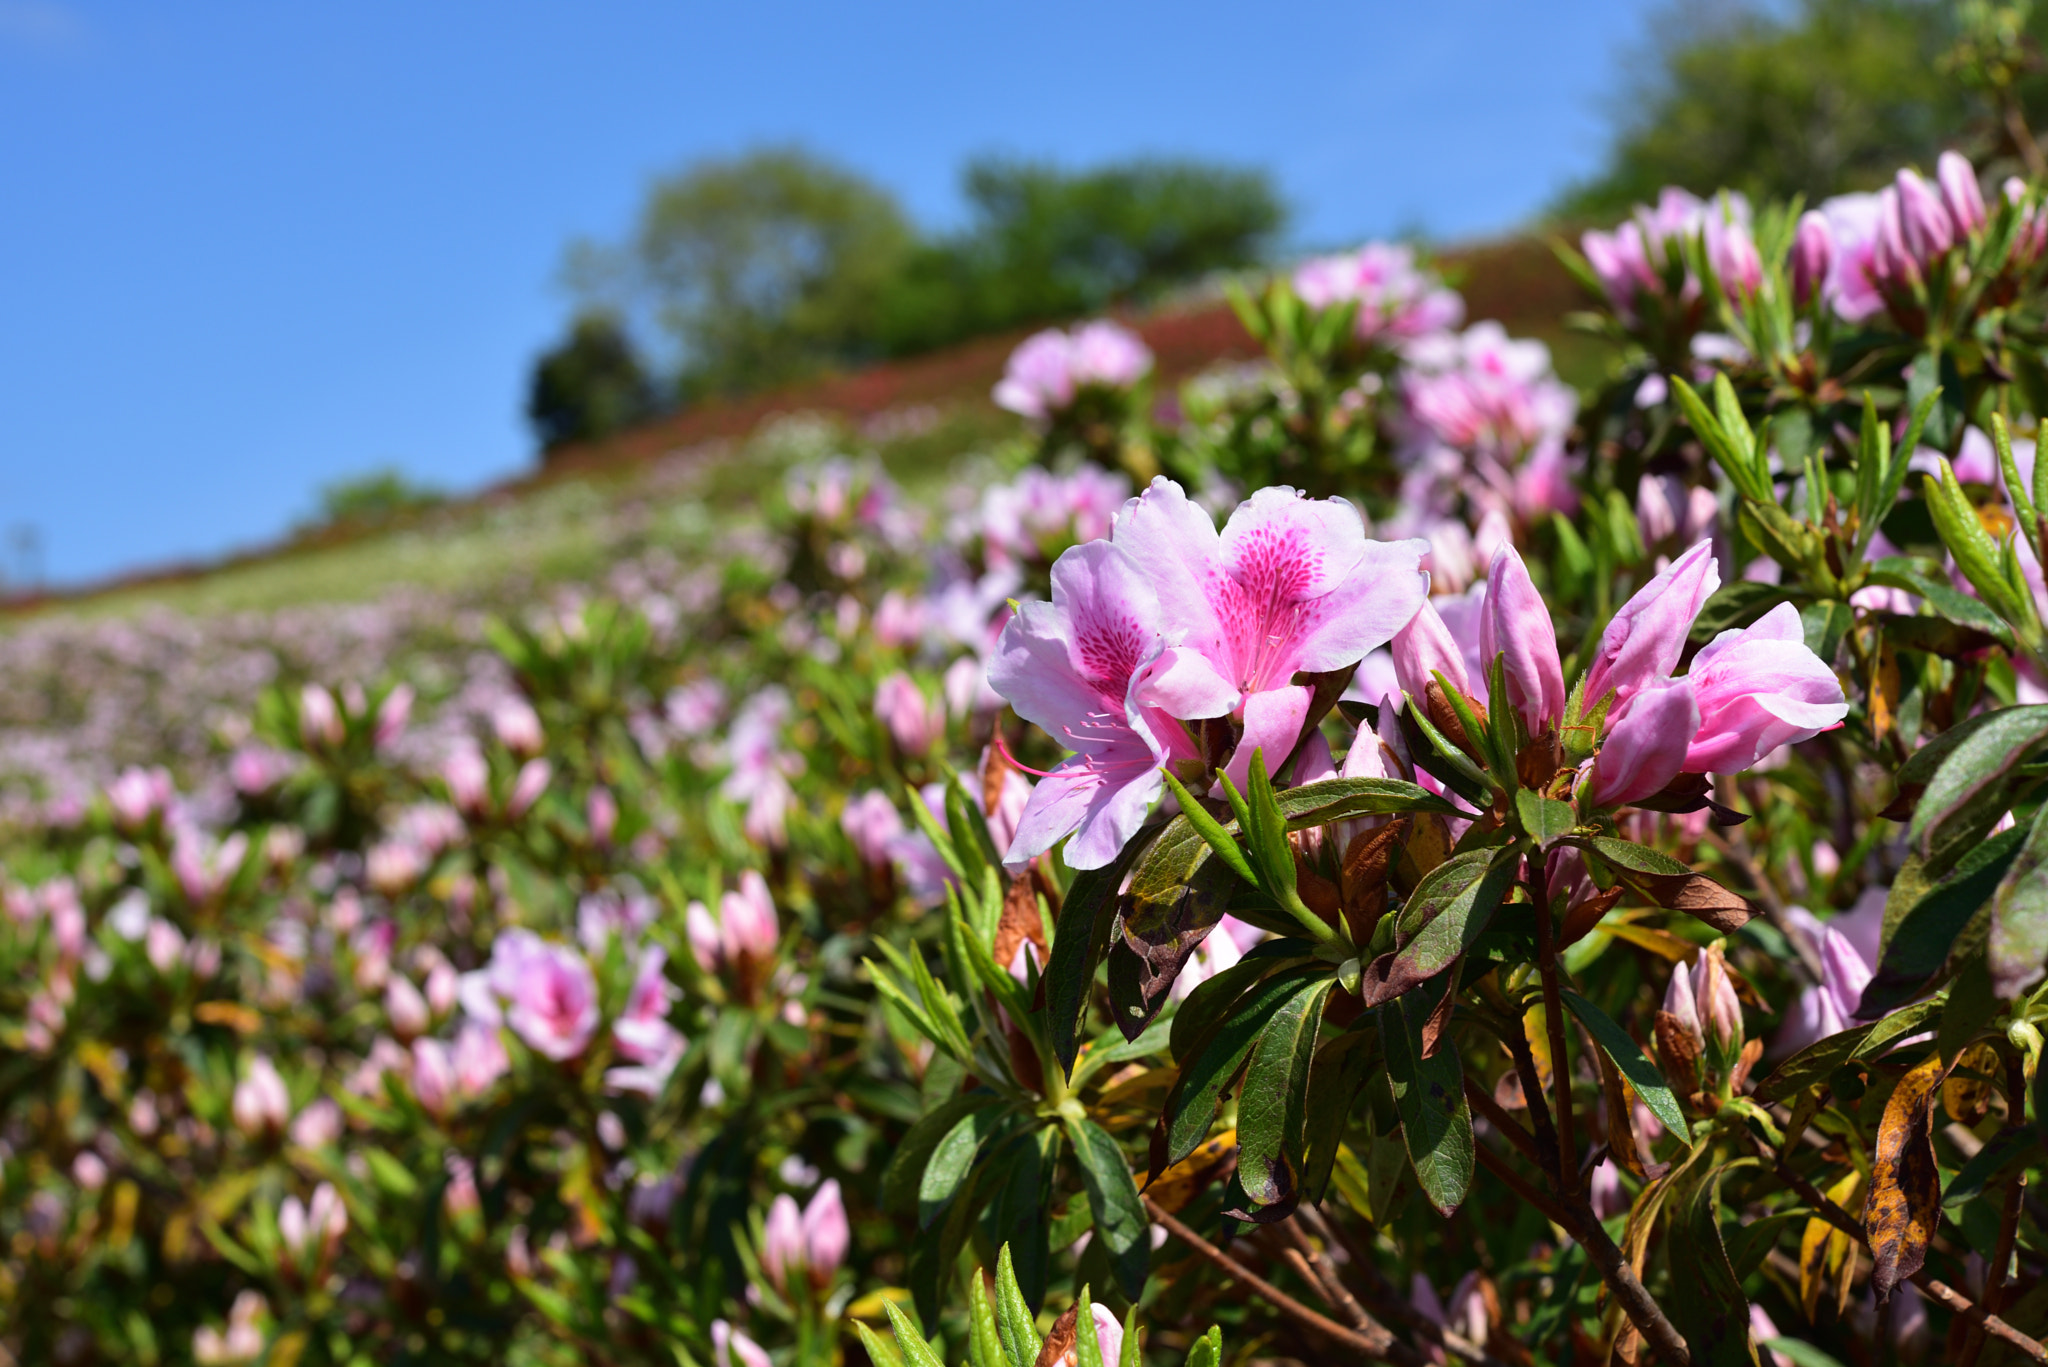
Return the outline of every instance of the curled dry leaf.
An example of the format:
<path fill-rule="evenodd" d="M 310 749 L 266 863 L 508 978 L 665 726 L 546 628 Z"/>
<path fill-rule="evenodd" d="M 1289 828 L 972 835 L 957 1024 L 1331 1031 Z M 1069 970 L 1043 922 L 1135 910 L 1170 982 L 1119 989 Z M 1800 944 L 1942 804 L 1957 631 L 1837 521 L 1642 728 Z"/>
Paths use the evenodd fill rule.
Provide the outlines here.
<path fill-rule="evenodd" d="M 1887 1304 L 1892 1293 L 1923 1266 L 1926 1250 L 1940 1218 L 1940 1183 L 1931 1136 L 1933 1097 L 1949 1071 L 1937 1052 L 1902 1077 L 1886 1105 L 1880 1125 L 1864 1219 L 1875 1264 L 1871 1280 L 1880 1306 Z"/>

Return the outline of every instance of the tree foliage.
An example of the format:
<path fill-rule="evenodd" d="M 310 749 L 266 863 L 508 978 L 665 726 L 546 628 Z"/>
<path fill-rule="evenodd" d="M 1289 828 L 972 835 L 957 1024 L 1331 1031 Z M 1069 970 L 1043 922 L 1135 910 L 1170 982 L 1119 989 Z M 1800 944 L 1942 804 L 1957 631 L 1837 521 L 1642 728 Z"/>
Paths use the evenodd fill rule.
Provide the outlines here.
<path fill-rule="evenodd" d="M 648 417 L 659 408 L 657 391 L 633 342 L 615 315 L 591 312 L 577 316 L 566 337 L 537 360 L 530 383 L 526 414 L 545 451 L 553 452 L 573 442 L 601 439 Z"/>
<path fill-rule="evenodd" d="M 1595 217 L 1624 211 L 1673 183 L 1703 194 L 1726 186 L 1756 198 L 1802 194 L 1811 198 L 1878 185 L 1902 162 L 1928 165 L 1943 147 L 1960 145 L 1981 162 L 2025 156 L 2003 113 L 2008 100 L 2031 123 L 2048 114 L 2048 86 L 2032 57 L 2048 19 L 2021 6 L 1935 4 L 1919 0 L 1802 0 L 1776 13 L 1748 5 L 1691 16 L 1673 8 L 1658 21 L 1658 36 L 1625 94 L 1605 170 L 1564 194 L 1556 208 L 1567 217 Z"/>

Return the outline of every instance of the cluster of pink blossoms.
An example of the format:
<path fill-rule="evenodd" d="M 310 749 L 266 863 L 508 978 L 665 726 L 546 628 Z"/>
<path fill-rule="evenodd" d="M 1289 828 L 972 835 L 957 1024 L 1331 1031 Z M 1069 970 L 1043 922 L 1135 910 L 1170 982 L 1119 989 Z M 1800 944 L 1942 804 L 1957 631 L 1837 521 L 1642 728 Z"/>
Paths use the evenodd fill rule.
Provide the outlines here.
<path fill-rule="evenodd" d="M 1781 746 L 1800 742 L 1840 724 L 1849 710 L 1839 678 L 1805 643 L 1797 608 L 1783 603 L 1749 627 L 1725 631 L 1696 653 L 1687 674 L 1674 676 L 1694 620 L 1721 582 L 1710 541 L 1694 545 L 1626 602 L 1605 629 L 1585 673 L 1583 696 L 1588 714 L 1611 694 L 1601 746 L 1587 773 L 1588 795 L 1597 807 L 1621 806 L 1659 793 L 1682 773 L 1731 774 L 1747 769 Z M 1485 705 L 1513 705 L 1533 735 L 1566 722 L 1567 693 L 1551 616 L 1515 550 L 1503 546 L 1494 555 L 1483 594 L 1475 595 L 1477 610 L 1460 619 L 1464 639 L 1428 604 L 1393 638 L 1393 666 L 1401 688 L 1417 698 L 1436 674 Z M 1503 655 L 1509 698 L 1489 699 L 1482 663 Z"/>
<path fill-rule="evenodd" d="M 1153 355 L 1136 333 L 1111 321 L 1097 320 L 1068 332 L 1050 328 L 1027 339 L 1010 356 L 1003 379 L 994 387 L 993 398 L 999 406 L 1037 423 L 1049 422 L 1065 411 L 1087 390 L 1119 391 L 1128 389 L 1152 369 Z"/>
<path fill-rule="evenodd" d="M 1632 321 L 1638 316 L 1641 296 L 1663 296 L 1667 290 L 1667 275 L 1679 271 L 1683 277 L 1675 303 L 1698 299 L 1701 283 L 1682 262 L 1682 247 L 1689 239 L 1701 238 L 1714 273 L 1730 296 L 1757 289 L 1762 277 L 1761 258 L 1750 229 L 1751 212 L 1745 197 L 1728 190 L 1705 202 L 1679 187 L 1666 187 L 1655 206 L 1638 206 L 1631 218 L 1611 231 L 1589 231 L 1582 236 L 1581 248 L 1617 314 Z"/>
<path fill-rule="evenodd" d="M 1014 709 L 1073 752 L 1032 789 L 1007 857 L 1017 867 L 1073 834 L 1065 858 L 1076 869 L 1106 866 L 1135 832 L 1163 788 L 1162 769 L 1199 783 L 1209 764 L 1196 724 L 1227 720 L 1235 742 L 1224 771 L 1242 785 L 1255 750 L 1276 774 L 1298 753 L 1297 781 L 1328 751 L 1305 732 L 1312 689 L 1294 677 L 1351 669 L 1388 641 L 1397 688 L 1418 699 L 1436 675 L 1486 705 L 1515 707 L 1532 736 L 1566 725 L 1568 698 L 1552 617 L 1513 546 L 1502 544 L 1459 618 L 1464 642 L 1427 598 L 1426 541 L 1372 542 L 1352 505 L 1269 487 L 1239 506 L 1222 531 L 1175 484 L 1162 479 L 1124 508 L 1107 539 L 1073 548 L 1054 566 L 1052 602 L 1024 604 L 1004 632 L 990 675 Z M 1587 713 L 1611 695 L 1602 742 L 1580 785 L 1593 806 L 1614 807 L 1655 795 L 1684 773 L 1739 773 L 1772 751 L 1840 724 L 1848 709 L 1839 679 L 1804 643 L 1796 608 L 1781 605 L 1751 627 L 1722 633 L 1675 676 L 1692 623 L 1720 580 L 1709 542 L 1698 543 L 1628 601 L 1605 630 L 1584 679 Z M 1508 698 L 1487 699 L 1483 663 L 1502 656 Z"/>
<path fill-rule="evenodd" d="M 1348 303 L 1357 304 L 1356 334 L 1361 341 L 1406 342 L 1457 328 L 1464 315 L 1464 300 L 1432 273 L 1417 266 L 1412 248 L 1395 243 L 1369 242 L 1355 251 L 1312 259 L 1297 267 L 1292 281 L 1295 292 L 1309 307 L 1321 310 Z"/>
<path fill-rule="evenodd" d="M 1226 771 L 1243 783 L 1255 750 L 1276 770 L 1301 739 L 1313 692 L 1294 675 L 1348 670 L 1411 619 L 1427 596 L 1423 541 L 1370 541 L 1356 509 L 1341 499 L 1311 500 L 1288 488 L 1263 489 L 1234 510 L 1223 530 L 1172 481 L 1161 478 L 1119 512 L 1109 537 L 1070 549 L 1052 568 L 1052 602 L 1024 603 L 1004 631 L 989 672 L 992 685 L 1015 709 L 1074 753 L 1034 786 L 1007 857 L 1018 866 L 1078 831 L 1064 857 L 1075 868 L 1101 867 L 1112 860 L 1136 830 L 1162 789 L 1165 765 L 1194 780 L 1206 770 L 1203 748 L 1189 723 L 1228 717 L 1240 735 Z"/>

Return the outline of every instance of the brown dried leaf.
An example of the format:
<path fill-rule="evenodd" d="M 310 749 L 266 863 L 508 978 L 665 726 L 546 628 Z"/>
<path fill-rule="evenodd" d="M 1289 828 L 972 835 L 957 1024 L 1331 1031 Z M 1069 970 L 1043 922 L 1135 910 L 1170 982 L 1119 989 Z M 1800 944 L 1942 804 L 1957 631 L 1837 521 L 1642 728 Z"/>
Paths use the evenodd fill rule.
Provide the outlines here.
<path fill-rule="evenodd" d="M 1543 734 L 1534 738 L 1516 757 L 1517 776 L 1524 787 L 1540 791 L 1547 787 L 1563 766 L 1562 750 L 1559 736 L 1555 729 L 1546 729 Z"/>
<path fill-rule="evenodd" d="M 1763 1041 L 1759 1038 L 1753 1038 L 1746 1041 L 1731 1075 L 1731 1088 L 1740 1094 L 1744 1089 L 1744 1085 L 1755 1065 L 1760 1061 L 1763 1051 Z"/>
<path fill-rule="evenodd" d="M 1656 1043 L 1663 1069 L 1679 1096 L 1688 1098 L 1700 1090 L 1699 1062 L 1702 1054 L 1700 1045 L 1683 1028 L 1678 1018 L 1670 1013 L 1658 1010 L 1655 1020 Z"/>
<path fill-rule="evenodd" d="M 1077 1336 L 1078 1301 L 1068 1307 L 1052 1327 L 1044 1341 L 1034 1367 L 1056 1367 L 1064 1359 L 1075 1353 Z"/>
<path fill-rule="evenodd" d="M 1475 760 L 1481 760 L 1480 752 L 1473 738 L 1469 737 L 1457 712 L 1448 701 L 1448 695 L 1441 684 L 1432 679 L 1425 687 L 1425 709 L 1430 722 L 1449 741 Z M 1466 701 L 1471 707 L 1480 726 L 1485 727 L 1488 719 L 1486 710 L 1476 701 L 1468 697 Z"/>
<path fill-rule="evenodd" d="M 1197 1194 L 1225 1175 L 1233 1162 L 1237 1145 L 1236 1129 L 1232 1129 L 1205 1140 L 1183 1160 L 1170 1166 L 1144 1188 L 1145 1195 L 1170 1213 L 1178 1213 Z"/>
<path fill-rule="evenodd" d="M 1875 1264 L 1871 1279 L 1880 1308 L 1887 1304 L 1894 1290 L 1923 1266 L 1926 1249 L 1939 1222 L 1941 1190 L 1931 1135 L 1933 1097 L 1949 1071 L 1937 1052 L 1902 1078 L 1885 1106 L 1874 1152 L 1870 1188 L 1863 1216 Z"/>
<path fill-rule="evenodd" d="M 1339 885 L 1345 924 L 1356 944 L 1367 944 L 1388 902 L 1388 880 L 1394 859 L 1410 826 L 1409 819 L 1405 816 L 1354 836 L 1342 856 Z"/>
<path fill-rule="evenodd" d="M 1834 1303 L 1838 1314 L 1846 1302 L 1855 1265 L 1852 1237 L 1823 1218 L 1815 1217 L 1809 1221 L 1802 1234 L 1799 1260 L 1800 1294 L 1802 1308 L 1809 1322 L 1815 1324 L 1824 1293 Z M 1845 1176 L 1830 1187 L 1826 1193 L 1839 1207 L 1850 1208 L 1862 1186 L 1861 1173 L 1852 1168 Z"/>
<path fill-rule="evenodd" d="M 1394 864 L 1393 883 L 1404 896 L 1429 872 L 1447 860 L 1454 845 L 1443 817 L 1433 812 L 1416 816 L 1411 832 Z"/>
<path fill-rule="evenodd" d="M 1633 1111 L 1627 1083 L 1604 1050 L 1587 1040 L 1587 1048 L 1598 1064 L 1602 1089 L 1606 1136 L 1610 1155 L 1621 1168 L 1639 1179 L 1645 1178 L 1645 1168 L 1633 1126 Z"/>
<path fill-rule="evenodd" d="M 1008 776 L 1013 766 L 1008 747 L 998 735 L 997 742 L 986 749 L 982 775 L 982 810 L 987 813 L 999 812 Z"/>
<path fill-rule="evenodd" d="M 1868 691 L 1869 720 L 1873 738 L 1881 742 L 1897 728 L 1897 711 L 1902 689 L 1900 673 L 1896 652 L 1888 636 L 1880 635 L 1881 648 L 1872 668 Z"/>
<path fill-rule="evenodd" d="M 1620 899 L 1625 889 L 1618 883 L 1605 891 L 1596 891 L 1575 907 L 1568 908 L 1559 935 L 1559 948 L 1567 947 L 1575 943 L 1593 930 Z"/>
<path fill-rule="evenodd" d="M 1009 882 L 992 949 L 992 956 L 997 966 L 1007 970 L 1014 960 L 1020 945 L 1027 941 L 1033 945 L 1042 971 L 1048 960 L 1048 949 L 1035 886 L 1030 876 L 1018 876 Z"/>
<path fill-rule="evenodd" d="M 1991 1078 L 1996 1076 L 2001 1062 L 1996 1051 L 1988 1042 L 1979 1042 L 1961 1051 L 1954 1064 L 1954 1070 L 1942 1086 L 1941 1097 L 1944 1110 L 1951 1119 L 1967 1128 L 1976 1126 L 1989 1112 L 1994 1090 Z"/>

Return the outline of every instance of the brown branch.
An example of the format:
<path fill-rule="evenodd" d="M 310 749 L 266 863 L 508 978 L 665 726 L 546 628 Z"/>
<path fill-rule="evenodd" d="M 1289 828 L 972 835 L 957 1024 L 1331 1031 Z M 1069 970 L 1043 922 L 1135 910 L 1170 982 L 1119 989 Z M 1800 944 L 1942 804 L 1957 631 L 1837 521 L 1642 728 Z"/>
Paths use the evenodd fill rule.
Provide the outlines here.
<path fill-rule="evenodd" d="M 1531 1162 L 1543 1167 L 1543 1158 L 1533 1137 L 1528 1130 L 1510 1116 L 1488 1092 L 1467 1075 L 1464 1079 L 1464 1091 L 1469 1105 Z"/>
<path fill-rule="evenodd" d="M 1556 1130 L 1552 1123 L 1549 1110 L 1543 1099 L 1543 1087 L 1527 1037 L 1526 1014 L 1521 1014 L 1513 1020 L 1504 1040 L 1514 1061 L 1518 1077 L 1521 1082 L 1534 1140 L 1542 1157 L 1538 1166 L 1555 1170 L 1559 1149 Z"/>
<path fill-rule="evenodd" d="M 1293 1246 L 1292 1251 L 1306 1270 L 1307 1280 L 1320 1288 L 1325 1298 L 1353 1328 L 1366 1332 L 1383 1327 L 1378 1325 L 1344 1286 L 1326 1256 L 1316 1248 L 1296 1222 L 1290 1219 L 1277 1226 Z"/>
<path fill-rule="evenodd" d="M 1569 1209 L 1524 1181 L 1504 1159 L 1482 1143 L 1473 1145 L 1479 1161 L 1524 1199 L 1573 1236 L 1588 1255 L 1649 1348 L 1666 1367 L 1689 1367 L 1690 1356 L 1683 1338 L 1661 1310 L 1591 1210 L 1579 1202 L 1576 1210 Z"/>
<path fill-rule="evenodd" d="M 1422 1358 L 1381 1327 L 1377 1334 L 1358 1331 L 1339 1324 L 1290 1296 L 1205 1239 L 1160 1206 L 1151 1196 L 1144 1196 L 1145 1205 L 1152 1219 L 1231 1277 L 1269 1301 L 1284 1314 L 1332 1340 L 1376 1360 L 1391 1361 L 1403 1367 L 1422 1367 Z"/>

